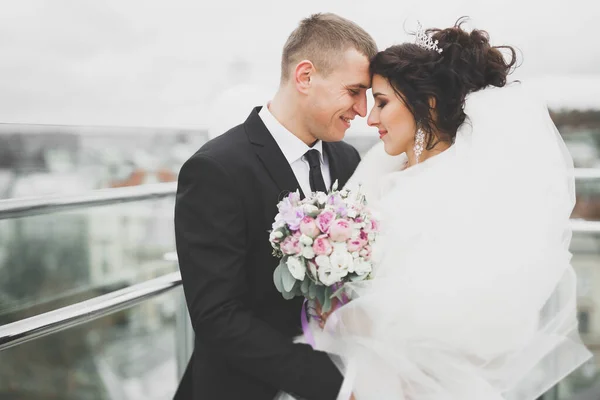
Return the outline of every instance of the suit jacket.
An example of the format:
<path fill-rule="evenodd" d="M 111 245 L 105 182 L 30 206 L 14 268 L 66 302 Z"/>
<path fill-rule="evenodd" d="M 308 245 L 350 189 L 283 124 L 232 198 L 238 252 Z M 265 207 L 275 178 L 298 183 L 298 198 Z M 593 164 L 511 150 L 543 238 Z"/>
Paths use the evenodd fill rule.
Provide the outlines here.
<path fill-rule="evenodd" d="M 291 168 L 275 141 L 259 117 L 257 106 L 243 124 L 208 142 L 184 163 L 179 175 L 175 211 L 175 225 L 176 243 L 185 296 L 196 337 L 194 352 L 174 399 L 229 400 L 272 400 L 279 389 L 308 400 L 331 400 L 337 397 L 343 378 L 327 354 L 315 351 L 309 345 L 293 343 L 293 337 L 301 333 L 300 316 L 302 299 L 284 300 L 273 284 L 273 272 L 279 261 L 273 256 L 268 237 L 277 209 L 276 205 L 287 193 L 300 188 Z M 341 187 L 353 173 L 360 160 L 358 152 L 351 146 L 343 142 L 322 144 L 329 160 L 332 183 L 337 179 Z"/>

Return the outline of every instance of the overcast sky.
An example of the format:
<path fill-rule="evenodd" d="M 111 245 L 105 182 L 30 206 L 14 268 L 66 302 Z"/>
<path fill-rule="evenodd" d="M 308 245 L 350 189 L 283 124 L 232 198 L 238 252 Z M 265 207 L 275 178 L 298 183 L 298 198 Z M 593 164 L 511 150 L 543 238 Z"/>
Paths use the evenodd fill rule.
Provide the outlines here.
<path fill-rule="evenodd" d="M 242 101 L 236 105 L 230 104 L 232 87 L 245 83 L 250 101 L 270 95 L 278 84 L 280 52 L 284 42 L 299 20 L 315 12 L 332 11 L 355 21 L 373 35 L 380 48 L 413 39 L 405 34 L 403 24 L 412 27 L 417 19 L 426 27 L 448 27 L 461 15 L 471 16 L 470 26 L 488 30 L 493 44 L 512 44 L 523 52 L 523 64 L 515 76 L 537 85 L 553 108 L 600 108 L 600 46 L 597 41 L 597 25 L 600 21 L 600 7 L 592 0 L 549 0 L 545 1 L 509 0 L 491 2 L 475 0 L 439 0 L 349 1 L 306 0 L 295 2 L 280 0 L 229 1 L 182 0 L 1 0 L 0 5 L 0 122 L 101 125 L 204 127 L 227 115 L 227 109 L 247 105 Z"/>

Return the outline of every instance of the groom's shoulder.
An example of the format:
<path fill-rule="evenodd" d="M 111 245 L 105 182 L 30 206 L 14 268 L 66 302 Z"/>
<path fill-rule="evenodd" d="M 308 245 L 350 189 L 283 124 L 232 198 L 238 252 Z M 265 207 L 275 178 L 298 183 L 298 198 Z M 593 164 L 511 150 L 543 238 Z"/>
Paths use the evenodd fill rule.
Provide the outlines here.
<path fill-rule="evenodd" d="M 340 149 L 343 151 L 354 154 L 358 154 L 358 152 L 354 146 L 347 142 L 343 140 L 342 141 L 336 142 L 335 145 Z"/>
<path fill-rule="evenodd" d="M 220 163 L 229 165 L 233 163 L 237 160 L 243 160 L 251 149 L 242 123 L 230 129 L 226 132 L 216 137 L 211 139 L 202 145 L 189 159 L 200 158 L 209 158 Z"/>
<path fill-rule="evenodd" d="M 334 144 L 338 150 L 338 152 L 342 153 L 348 159 L 357 163 L 360 161 L 360 154 L 354 146 L 345 141 L 341 141 Z"/>

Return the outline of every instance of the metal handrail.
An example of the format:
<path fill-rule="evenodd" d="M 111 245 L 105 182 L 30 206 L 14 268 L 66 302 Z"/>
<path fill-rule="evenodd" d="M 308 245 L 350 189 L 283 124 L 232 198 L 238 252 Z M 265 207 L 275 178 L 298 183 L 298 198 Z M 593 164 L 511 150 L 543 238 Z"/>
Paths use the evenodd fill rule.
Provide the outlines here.
<path fill-rule="evenodd" d="M 600 221 L 591 221 L 579 219 L 572 219 L 570 220 L 572 231 L 575 233 L 600 233 Z"/>
<path fill-rule="evenodd" d="M 154 199 L 169 197 L 175 195 L 177 187 L 177 182 L 167 182 L 169 183 L 147 184 L 136 186 L 93 190 L 82 194 L 28 197 L 3 200 L 0 200 L 0 220 L 14 218 L 44 214 L 77 209 Z"/>
<path fill-rule="evenodd" d="M 599 179 L 600 177 L 600 168 L 575 168 L 574 173 L 575 178 L 578 179 L 582 180 L 591 179 Z"/>
<path fill-rule="evenodd" d="M 122 310 L 138 304 L 181 285 L 181 277 L 180 272 L 174 272 L 141 283 L 78 303 L 1 326 L 0 327 L 0 351 L 7 349 L 32 340 L 85 323 Z"/>
<path fill-rule="evenodd" d="M 0 200 L 0 220 L 37 215 L 69 210 L 131 202 L 169 197 L 176 195 L 177 185 L 176 181 L 167 183 L 149 184 L 119 188 L 99 189 L 79 194 L 30 197 Z M 575 178 L 579 180 L 600 179 L 600 168 L 575 168 Z"/>

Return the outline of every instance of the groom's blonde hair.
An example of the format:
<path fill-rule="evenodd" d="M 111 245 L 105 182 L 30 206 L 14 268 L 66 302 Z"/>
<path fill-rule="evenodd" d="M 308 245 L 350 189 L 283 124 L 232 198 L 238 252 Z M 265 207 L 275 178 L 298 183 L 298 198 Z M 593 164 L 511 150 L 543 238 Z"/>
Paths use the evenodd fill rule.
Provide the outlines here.
<path fill-rule="evenodd" d="M 343 52 L 353 47 L 370 60 L 377 52 L 377 46 L 372 37 L 363 29 L 355 23 L 351 21 L 332 13 L 318 13 L 302 20 L 299 25 L 290 35 L 284 45 L 281 64 L 281 83 L 286 82 L 290 77 L 292 66 L 303 60 L 310 60 L 322 75 L 327 76 L 337 65 Z"/>

